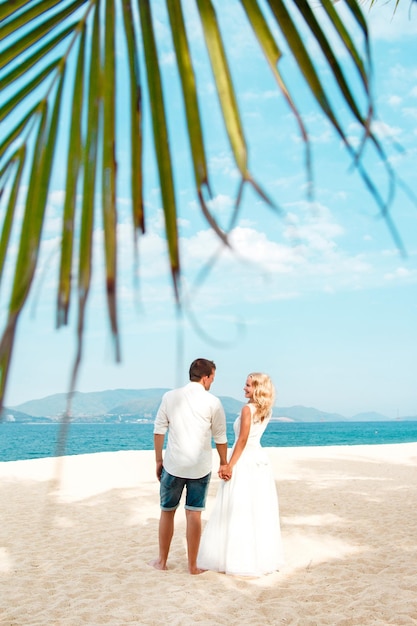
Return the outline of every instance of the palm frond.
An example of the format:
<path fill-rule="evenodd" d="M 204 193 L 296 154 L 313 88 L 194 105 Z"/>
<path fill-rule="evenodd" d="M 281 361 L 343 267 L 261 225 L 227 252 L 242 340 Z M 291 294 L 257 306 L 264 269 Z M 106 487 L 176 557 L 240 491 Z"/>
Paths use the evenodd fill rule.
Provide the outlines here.
<path fill-rule="evenodd" d="M 60 268 L 57 301 L 57 327 L 67 324 L 71 297 L 74 238 L 74 230 L 77 188 L 80 178 L 82 154 L 82 116 L 84 93 L 84 85 L 86 28 L 84 24 L 79 45 L 75 77 L 73 88 L 70 133 L 70 141 L 68 154 L 62 227 Z"/>
<path fill-rule="evenodd" d="M 150 0 L 143 0 L 139 5 L 145 61 L 146 63 L 148 87 L 152 113 L 153 136 L 158 166 L 165 221 L 165 226 L 167 237 L 171 270 L 177 298 L 179 300 L 178 285 L 178 274 L 180 270 L 180 264 L 178 244 L 177 212 L 173 178 L 172 161 L 169 146 L 168 132 L 164 101 L 162 87 L 160 67 L 158 59 L 151 9 Z"/>
<path fill-rule="evenodd" d="M 142 165 L 142 99 L 140 77 L 140 71 L 138 55 L 138 45 L 136 32 L 134 26 L 132 10 L 130 0 L 122 0 L 123 6 L 123 19 L 127 49 L 129 76 L 130 118 L 130 133 L 131 167 L 132 213 L 135 232 L 139 229 L 143 232 L 145 231 L 143 196 Z"/>
<path fill-rule="evenodd" d="M 119 333 L 117 315 L 117 186 L 119 178 L 117 156 L 121 141 L 116 132 L 117 114 L 126 121 L 130 151 L 130 187 L 128 193 L 132 206 L 133 238 L 145 230 L 142 99 L 144 92 L 149 97 L 153 140 L 163 208 L 170 271 L 178 304 L 182 303 L 179 284 L 181 266 L 175 176 L 175 152 L 171 149 L 169 118 L 170 96 L 164 86 L 164 70 L 150 0 L 16 0 L 0 4 L 3 44 L 0 54 L 0 78 L 4 92 L 0 114 L 3 130 L 0 141 L 0 178 L 3 221 L 0 242 L 0 273 L 14 276 L 6 308 L 8 313 L 0 345 L 0 405 L 1 409 L 19 315 L 26 303 L 39 260 L 46 208 L 54 168 L 58 161 L 66 173 L 64 202 L 62 207 L 61 250 L 57 296 L 57 325 L 67 324 L 74 288 L 78 293 L 77 351 L 70 389 L 74 388 L 82 352 L 86 307 L 90 291 L 93 256 L 93 237 L 99 211 L 103 227 L 107 310 L 115 346 L 115 356 L 119 359 Z M 308 189 L 312 189 L 312 159 L 308 128 L 296 103 L 297 99 L 290 78 L 284 79 L 282 69 L 282 46 L 285 42 L 310 92 L 346 149 L 380 209 L 399 247 L 401 243 L 388 211 L 395 178 L 381 143 L 372 132 L 373 106 L 370 85 L 372 67 L 367 23 L 357 0 L 344 0 L 356 26 L 353 30 L 344 23 L 331 0 L 322 0 L 321 7 L 333 33 L 346 51 L 359 79 L 359 92 L 351 88 L 332 41 L 308 0 L 239 0 L 247 20 L 280 92 L 294 117 L 304 144 Z M 227 33 L 222 35 L 219 19 L 223 4 L 208 0 L 197 0 L 196 4 L 222 116 L 223 125 L 240 178 L 233 212 L 227 229 L 220 226 L 207 205 L 213 189 L 202 120 L 203 101 L 197 89 L 196 66 L 181 0 L 166 0 L 175 57 L 180 81 L 196 195 L 202 213 L 224 244 L 228 245 L 228 231 L 236 221 L 244 187 L 248 184 L 273 208 L 276 204 L 259 185 L 248 166 L 248 145 L 233 78 L 233 68 L 227 53 Z M 307 30 L 317 44 L 341 100 L 362 129 L 363 139 L 359 149 L 353 146 L 320 68 L 305 45 L 303 34 Z M 364 144 L 370 142 L 386 169 L 391 186 L 387 199 L 383 198 L 361 159 Z M 117 87 L 123 65 L 128 97 L 122 101 L 117 100 Z M 9 255 L 11 232 L 19 232 L 18 255 Z M 117 58 L 116 37 L 120 31 L 125 44 L 122 60 Z M 23 196 L 23 218 L 16 208 Z M 142 62 L 147 73 L 141 74 Z"/>

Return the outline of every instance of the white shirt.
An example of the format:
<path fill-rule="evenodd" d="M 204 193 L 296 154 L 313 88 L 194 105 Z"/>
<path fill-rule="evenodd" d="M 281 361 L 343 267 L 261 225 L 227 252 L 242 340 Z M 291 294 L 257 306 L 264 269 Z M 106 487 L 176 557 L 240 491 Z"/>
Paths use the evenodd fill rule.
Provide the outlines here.
<path fill-rule="evenodd" d="M 163 463 L 165 470 L 172 475 L 184 478 L 200 478 L 207 475 L 212 470 L 212 450 L 211 443 L 212 437 L 216 443 L 227 443 L 225 414 L 220 400 L 205 389 L 200 382 L 191 382 L 183 387 L 169 391 L 165 393 L 155 419 L 154 434 L 164 434 L 168 431 L 168 438 Z"/>

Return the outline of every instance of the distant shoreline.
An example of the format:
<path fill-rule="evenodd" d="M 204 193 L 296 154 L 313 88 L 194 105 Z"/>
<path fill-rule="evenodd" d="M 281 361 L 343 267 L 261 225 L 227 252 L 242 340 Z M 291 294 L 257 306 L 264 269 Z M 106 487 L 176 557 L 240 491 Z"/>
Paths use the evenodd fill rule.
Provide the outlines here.
<path fill-rule="evenodd" d="M 73 419 L 95 419 L 104 416 L 110 421 L 140 419 L 154 419 L 164 393 L 170 389 L 164 388 L 148 388 L 146 389 L 119 389 L 90 392 L 75 392 L 72 397 L 71 410 Z M 300 422 L 343 421 L 351 422 L 358 421 L 364 422 L 373 421 L 392 421 L 400 418 L 406 421 L 417 420 L 417 414 L 398 415 L 394 418 L 372 411 L 358 413 L 350 417 L 337 413 L 300 405 L 294 405 L 285 407 L 273 406 L 273 417 Z M 68 396 L 66 393 L 59 393 L 28 401 L 12 407 L 4 407 L 3 416 L 10 416 L 18 421 L 26 421 L 31 418 L 54 419 L 59 419 L 66 413 Z M 219 395 L 229 421 L 241 412 L 240 411 L 245 402 L 229 396 Z"/>
<path fill-rule="evenodd" d="M 0 426 L 0 461 L 8 461 L 56 456 L 58 454 L 76 455 L 100 452 L 113 452 L 125 450 L 149 450 L 153 448 L 153 420 L 145 423 L 130 422 L 114 423 L 103 423 L 73 422 L 64 427 L 59 422 L 25 423 L 6 423 Z M 371 445 L 417 442 L 417 421 L 389 422 L 293 422 L 271 421 L 262 438 L 262 445 L 269 448 L 308 447 L 325 447 L 335 445 Z M 227 424 L 227 437 L 230 446 L 234 440 L 233 424 L 230 420 Z M 65 436 L 65 442 L 61 441 L 61 436 Z"/>
<path fill-rule="evenodd" d="M 291 423 L 349 423 L 353 424 L 362 423 L 382 423 L 417 422 L 417 416 L 408 416 L 395 418 L 373 419 L 356 419 L 352 418 L 336 419 L 298 419 L 281 416 L 273 416 L 270 421 L 272 422 Z M 154 418 L 122 419 L 102 419 L 94 417 L 87 417 L 78 416 L 69 418 L 68 423 L 75 424 L 121 424 L 126 423 L 145 424 L 154 423 Z M 50 417 L 48 416 L 28 416 L 29 419 L 17 419 L 10 415 L 3 415 L 0 419 L 0 425 L 6 423 L 29 424 L 33 425 L 42 424 L 59 424 L 65 421 L 65 416 Z M 225 420 L 229 423 L 233 423 L 237 415 L 233 414 L 233 416 L 228 416 Z"/>

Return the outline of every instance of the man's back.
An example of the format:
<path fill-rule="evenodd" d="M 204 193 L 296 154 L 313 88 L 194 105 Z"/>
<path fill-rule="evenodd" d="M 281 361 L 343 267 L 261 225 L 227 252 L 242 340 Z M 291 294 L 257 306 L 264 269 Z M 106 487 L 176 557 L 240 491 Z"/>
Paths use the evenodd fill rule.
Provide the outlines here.
<path fill-rule="evenodd" d="M 185 489 L 186 535 L 188 559 L 188 569 L 191 574 L 198 574 L 203 571 L 197 567 L 197 556 L 201 533 L 201 513 L 204 509 L 211 475 L 212 461 L 211 438 L 215 440 L 220 462 L 220 471 L 227 466 L 227 446 L 225 413 L 219 399 L 208 392 L 214 380 L 216 367 L 214 362 L 203 358 L 197 358 L 191 364 L 189 370 L 189 383 L 183 387 L 166 393 L 163 397 L 155 422 L 154 431 L 154 443 L 156 467 L 156 475 L 160 483 L 160 500 L 161 512 L 159 526 L 159 556 L 149 563 L 158 570 L 166 570 L 169 551 L 174 530 L 174 517 Z M 163 447 L 167 431 L 168 435 L 167 446 L 164 454 Z"/>
<path fill-rule="evenodd" d="M 167 472 L 175 476 L 186 478 L 199 478 L 206 475 L 211 471 L 212 459 L 211 438 L 217 443 L 223 443 L 227 441 L 226 434 L 225 415 L 220 400 L 208 391 L 198 382 L 191 382 L 183 387 L 167 392 L 163 397 L 155 422 L 154 434 L 165 434 L 168 430 L 168 440 L 164 460 L 164 466 Z"/>

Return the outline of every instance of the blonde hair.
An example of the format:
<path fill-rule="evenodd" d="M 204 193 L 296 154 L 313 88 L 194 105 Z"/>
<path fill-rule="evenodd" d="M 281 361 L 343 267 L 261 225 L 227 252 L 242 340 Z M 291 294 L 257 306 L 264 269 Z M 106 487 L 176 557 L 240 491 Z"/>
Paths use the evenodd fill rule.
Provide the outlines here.
<path fill-rule="evenodd" d="M 254 417 L 262 422 L 270 413 L 275 400 L 275 389 L 270 377 L 267 374 L 255 372 L 249 374 L 248 377 L 251 378 L 253 389 L 253 396 L 252 401 L 256 408 Z"/>

